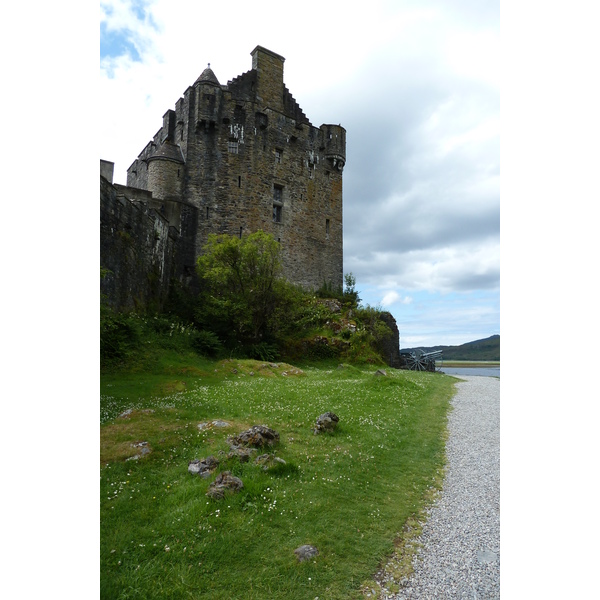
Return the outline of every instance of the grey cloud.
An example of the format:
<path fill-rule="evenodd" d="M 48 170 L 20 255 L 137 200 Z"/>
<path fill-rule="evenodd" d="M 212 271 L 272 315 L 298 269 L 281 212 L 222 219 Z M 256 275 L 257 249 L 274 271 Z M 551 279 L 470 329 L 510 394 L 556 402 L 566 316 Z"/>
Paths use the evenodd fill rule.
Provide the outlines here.
<path fill-rule="evenodd" d="M 414 59 L 395 65 L 379 65 L 378 71 L 393 73 L 379 85 L 357 87 L 342 112 L 343 123 L 348 131 L 348 160 L 344 179 L 345 271 L 352 270 L 357 279 L 374 283 L 389 280 L 401 281 L 405 287 L 414 287 L 408 279 L 417 274 L 409 267 L 420 251 L 420 260 L 442 248 L 471 244 L 474 249 L 483 244 L 499 245 L 499 142 L 495 134 L 477 133 L 480 125 L 497 118 L 499 101 L 496 92 L 484 84 L 451 79 L 426 62 L 420 62 L 421 71 L 416 71 Z M 438 285 L 445 290 L 494 289 L 498 286 L 498 265 L 479 270 L 472 265 L 453 268 L 448 258 L 446 272 L 436 277 L 426 276 L 428 285 Z"/>

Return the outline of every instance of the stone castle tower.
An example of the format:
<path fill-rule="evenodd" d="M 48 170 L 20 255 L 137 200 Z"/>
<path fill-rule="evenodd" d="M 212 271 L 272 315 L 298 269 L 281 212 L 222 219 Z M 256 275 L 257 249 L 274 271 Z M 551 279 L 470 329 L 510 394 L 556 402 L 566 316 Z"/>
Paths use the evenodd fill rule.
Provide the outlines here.
<path fill-rule="evenodd" d="M 281 243 L 284 276 L 310 290 L 328 284 L 341 289 L 343 282 L 342 174 L 346 156 L 346 130 L 339 125 L 322 124 L 319 128 L 312 125 L 283 82 L 284 58 L 258 45 L 252 52 L 252 69 L 222 86 L 209 65 L 170 110 L 164 114 L 162 126 L 128 169 L 127 186 L 116 186 L 121 194 L 140 197 L 186 239 L 177 253 L 175 272 L 182 278 L 190 275 L 209 233 L 223 233 L 242 236 L 263 229 Z"/>

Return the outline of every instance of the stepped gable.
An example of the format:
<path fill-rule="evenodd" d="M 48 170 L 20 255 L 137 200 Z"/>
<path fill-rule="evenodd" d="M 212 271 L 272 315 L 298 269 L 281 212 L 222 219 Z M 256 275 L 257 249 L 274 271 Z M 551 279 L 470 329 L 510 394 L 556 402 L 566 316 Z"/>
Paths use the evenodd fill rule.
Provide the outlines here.
<path fill-rule="evenodd" d="M 284 111 L 291 116 L 298 124 L 302 123 L 303 124 L 311 125 L 310 121 L 306 116 L 297 102 L 284 84 L 283 103 L 284 101 Z"/>
<path fill-rule="evenodd" d="M 252 101 L 254 100 L 254 90 L 257 79 L 257 71 L 253 69 L 234 78 L 227 83 L 226 89 L 231 92 L 234 98 Z M 310 126 L 312 125 L 301 108 L 284 83 L 283 88 L 283 102 L 285 114 L 291 117 L 299 124 L 306 124 Z"/>
<path fill-rule="evenodd" d="M 236 77 L 232 80 L 228 81 L 226 89 L 232 93 L 232 97 L 242 100 L 250 101 L 254 101 L 254 97 L 255 93 L 254 89 L 257 81 L 257 74 L 256 70 L 250 70 Z"/>

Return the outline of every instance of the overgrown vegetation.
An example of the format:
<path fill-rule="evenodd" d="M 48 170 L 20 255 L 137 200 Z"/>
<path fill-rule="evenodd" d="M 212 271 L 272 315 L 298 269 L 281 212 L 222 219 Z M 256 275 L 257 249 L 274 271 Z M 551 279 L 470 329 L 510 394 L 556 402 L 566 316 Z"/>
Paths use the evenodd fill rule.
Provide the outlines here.
<path fill-rule="evenodd" d="M 419 512 L 439 482 L 444 460 L 444 434 L 453 380 L 445 375 L 393 370 L 386 376 L 374 376 L 375 367 L 300 368 L 286 364 L 247 360 L 210 361 L 198 357 L 186 365 L 165 365 L 151 374 L 110 374 L 102 377 L 101 423 L 101 597 L 110 600 L 168 598 L 252 599 L 361 598 L 361 590 L 398 544 L 400 535 Z M 229 458 L 227 438 L 257 424 L 265 424 L 279 432 L 281 442 L 269 451 L 286 462 L 273 470 L 264 470 L 250 461 Z M 243 480 L 242 491 L 216 502 L 205 495 L 218 472 L 227 470 Z M 207 479 L 188 473 L 188 462 L 213 455 L 220 461 L 217 471 Z M 334 433 L 314 435 L 313 427 L 318 414 L 333 410 L 341 419 Z M 300 564 L 292 551 L 305 543 L 318 547 L 319 556 Z M 228 428 L 211 425 L 216 419 L 228 423 Z"/>
<path fill-rule="evenodd" d="M 270 236 L 260 231 L 242 238 L 223 235 L 211 235 L 198 262 L 198 273 L 201 284 L 200 294 L 195 298 L 174 282 L 167 313 L 161 314 L 115 314 L 104 306 L 101 317 L 101 355 L 103 371 L 143 368 L 152 364 L 158 350 L 175 350 L 214 358 L 233 357 L 265 360 L 318 361 L 332 359 L 356 363 L 383 364 L 381 343 L 393 334 L 381 318 L 381 310 L 361 305 L 353 273 L 345 274 L 345 288 L 336 290 L 326 283 L 314 293 L 309 293 L 285 280 L 281 275 L 280 245 Z"/>

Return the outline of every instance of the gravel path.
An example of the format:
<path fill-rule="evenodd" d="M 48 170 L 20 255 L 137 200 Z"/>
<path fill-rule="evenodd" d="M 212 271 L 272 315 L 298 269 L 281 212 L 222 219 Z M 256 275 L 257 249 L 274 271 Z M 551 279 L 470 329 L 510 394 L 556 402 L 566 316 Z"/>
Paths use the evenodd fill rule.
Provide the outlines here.
<path fill-rule="evenodd" d="M 400 592 L 383 594 L 389 600 L 463 599 L 476 600 L 500 598 L 500 450 L 499 446 L 500 396 L 500 382 L 497 378 L 477 376 L 460 376 L 461 382 L 456 384 L 457 392 L 452 401 L 453 409 L 449 415 L 449 438 L 447 444 L 447 470 L 442 491 L 429 511 L 420 541 L 424 546 L 413 560 L 414 574 L 400 584 Z"/>

